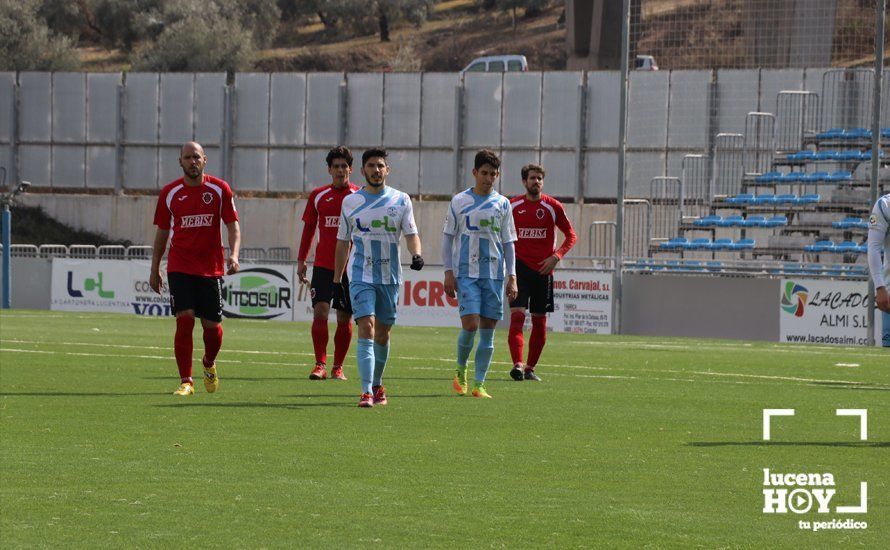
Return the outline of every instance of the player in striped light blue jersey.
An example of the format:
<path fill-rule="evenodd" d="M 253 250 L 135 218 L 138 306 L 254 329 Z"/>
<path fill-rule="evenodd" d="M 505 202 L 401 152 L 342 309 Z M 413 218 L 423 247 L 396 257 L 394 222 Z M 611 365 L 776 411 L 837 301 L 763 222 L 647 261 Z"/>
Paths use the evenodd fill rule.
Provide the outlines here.
<path fill-rule="evenodd" d="M 382 378 L 388 356 L 390 331 L 397 318 L 396 309 L 402 276 L 399 252 L 399 242 L 403 233 L 412 256 L 411 269 L 418 270 L 422 269 L 421 245 L 413 214 L 412 202 L 407 194 L 387 186 L 385 181 L 389 171 L 386 151 L 382 149 L 369 149 L 362 155 L 362 171 L 367 183 L 363 188 L 343 199 L 335 253 L 334 281 L 341 282 L 344 270 L 348 270 L 350 298 L 358 330 L 357 357 L 362 390 L 359 406 L 386 405 L 387 398 Z"/>
<path fill-rule="evenodd" d="M 453 385 L 458 394 L 465 395 L 467 391 L 467 362 L 478 330 L 480 336 L 474 360 L 475 382 L 472 393 L 474 397 L 491 398 L 484 385 L 493 352 L 494 331 L 497 321 L 503 318 L 503 299 L 505 278 L 507 296 L 512 302 L 517 296 L 514 243 L 517 237 L 509 200 L 492 188 L 499 174 L 500 159 L 490 150 L 481 150 L 475 157 L 473 173 L 476 185 L 454 197 L 447 212 L 443 237 L 442 259 L 446 270 L 444 283 L 446 295 L 453 297 L 457 294 L 462 327 L 457 346 L 457 368 Z"/>
<path fill-rule="evenodd" d="M 875 287 L 875 306 L 882 311 L 882 335 L 881 339 L 883 347 L 890 347 L 890 289 L 887 288 L 890 284 L 890 194 L 886 194 L 877 200 L 869 220 L 869 229 L 867 241 L 868 259 L 869 270 Z M 883 263 L 881 257 L 883 252 Z"/>

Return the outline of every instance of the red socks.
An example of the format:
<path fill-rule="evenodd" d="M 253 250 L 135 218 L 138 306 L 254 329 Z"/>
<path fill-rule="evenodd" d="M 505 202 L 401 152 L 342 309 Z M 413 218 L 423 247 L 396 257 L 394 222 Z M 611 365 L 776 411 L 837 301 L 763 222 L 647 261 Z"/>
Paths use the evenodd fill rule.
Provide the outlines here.
<path fill-rule="evenodd" d="M 205 357 L 208 364 L 212 365 L 214 362 L 221 347 L 223 334 L 223 329 L 221 323 L 212 328 L 205 328 L 203 331 L 203 338 L 205 346 Z"/>
<path fill-rule="evenodd" d="M 327 319 L 314 318 L 311 327 L 311 331 L 316 363 L 326 363 L 326 352 L 329 336 Z"/>
<path fill-rule="evenodd" d="M 522 363 L 524 342 L 523 335 L 523 328 L 526 316 L 524 311 L 517 311 L 511 313 L 508 337 L 508 345 L 513 363 L 514 365 Z"/>
<path fill-rule="evenodd" d="M 539 359 L 546 342 L 546 315 L 532 315 L 532 328 L 529 340 L 529 348 L 528 359 L 526 364 L 528 370 L 533 370 Z"/>
<path fill-rule="evenodd" d="M 196 318 L 184 315 L 176 317 L 176 329 L 174 339 L 174 352 L 178 368 L 182 382 L 191 382 L 192 370 L 192 358 L 193 346 L 192 333 Z"/>
<path fill-rule="evenodd" d="M 342 366 L 351 342 L 353 325 L 350 321 L 346 323 L 338 323 L 334 338 L 334 365 L 338 366 Z M 314 332 L 314 323 L 313 325 L 313 334 Z"/>

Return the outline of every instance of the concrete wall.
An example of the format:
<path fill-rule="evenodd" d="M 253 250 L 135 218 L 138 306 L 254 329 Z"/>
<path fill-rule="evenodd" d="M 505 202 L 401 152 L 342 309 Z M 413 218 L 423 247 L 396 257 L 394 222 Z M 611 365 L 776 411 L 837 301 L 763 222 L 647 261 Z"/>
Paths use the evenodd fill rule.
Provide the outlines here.
<path fill-rule="evenodd" d="M 776 298 L 779 294 L 779 280 L 770 278 L 745 278 L 627 274 L 623 280 L 622 326 L 624 334 L 664 336 L 701 337 L 776 341 L 779 334 L 779 310 L 776 306 Z"/>

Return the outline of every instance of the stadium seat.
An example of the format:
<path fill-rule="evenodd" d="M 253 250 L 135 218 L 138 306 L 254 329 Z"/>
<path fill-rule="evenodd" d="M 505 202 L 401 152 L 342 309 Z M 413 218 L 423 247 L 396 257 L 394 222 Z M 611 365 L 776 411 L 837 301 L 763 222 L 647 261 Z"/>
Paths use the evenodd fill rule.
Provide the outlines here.
<path fill-rule="evenodd" d="M 846 150 L 838 153 L 836 160 L 843 161 L 856 161 L 863 160 L 863 153 L 858 150 Z"/>
<path fill-rule="evenodd" d="M 743 226 L 745 221 L 743 216 L 738 215 L 734 215 L 732 216 L 728 216 L 720 220 L 717 224 L 717 226 L 722 227 L 739 227 Z"/>
<path fill-rule="evenodd" d="M 732 248 L 733 243 L 732 239 L 728 238 L 719 238 L 715 239 L 711 246 L 711 250 L 728 250 Z"/>
<path fill-rule="evenodd" d="M 816 139 L 824 140 L 833 139 L 841 139 L 844 134 L 844 129 L 840 128 L 831 128 L 823 132 L 816 134 Z"/>
<path fill-rule="evenodd" d="M 689 240 L 683 237 L 676 237 L 660 244 L 658 249 L 667 250 L 683 250 L 689 246 Z"/>
<path fill-rule="evenodd" d="M 693 223 L 694 226 L 699 227 L 712 227 L 717 226 L 722 219 L 720 216 L 714 215 L 709 215 L 696 220 Z"/>
<path fill-rule="evenodd" d="M 757 205 L 766 205 L 775 204 L 776 199 L 775 195 L 771 194 L 762 194 L 756 196 L 753 203 Z"/>
<path fill-rule="evenodd" d="M 844 139 L 849 139 L 853 140 L 858 139 L 870 139 L 872 134 L 870 130 L 866 128 L 854 128 L 843 131 L 841 138 Z"/>
<path fill-rule="evenodd" d="M 796 199 L 795 204 L 800 205 L 813 204 L 820 202 L 821 196 L 817 194 L 805 194 Z"/>
<path fill-rule="evenodd" d="M 885 139 L 890 139 L 890 128 L 881 128 L 880 133 L 881 133 L 881 137 Z"/>
<path fill-rule="evenodd" d="M 828 172 L 820 171 L 809 174 L 806 174 L 800 181 L 803 183 L 816 183 L 825 182 L 829 180 L 830 175 Z"/>
<path fill-rule="evenodd" d="M 724 263 L 719 261 L 710 261 L 706 263 L 706 269 L 709 271 L 718 272 L 723 271 Z"/>
<path fill-rule="evenodd" d="M 780 181 L 785 177 L 782 173 L 778 172 L 768 172 L 763 174 L 756 177 L 755 180 L 756 183 L 766 184 L 773 183 Z"/>
<path fill-rule="evenodd" d="M 867 243 L 862 243 L 864 244 L 857 245 L 854 251 L 858 254 L 867 254 L 868 252 L 868 247 Z"/>
<path fill-rule="evenodd" d="M 855 217 L 849 217 L 839 221 L 832 222 L 832 227 L 838 229 L 865 228 L 867 230 L 868 226 L 867 222 Z"/>
<path fill-rule="evenodd" d="M 780 194 L 775 196 L 774 204 L 796 204 L 798 197 L 794 194 Z"/>
<path fill-rule="evenodd" d="M 848 171 L 839 171 L 835 172 L 828 177 L 826 181 L 833 183 L 837 183 L 844 182 L 852 180 L 852 173 Z"/>
<path fill-rule="evenodd" d="M 753 203 L 754 199 L 755 198 L 753 194 L 739 194 L 732 197 L 728 197 L 726 200 L 727 203 L 732 204 L 744 204 Z"/>
<path fill-rule="evenodd" d="M 806 252 L 828 252 L 833 251 L 835 245 L 833 241 L 827 240 L 822 240 L 810 245 L 803 246 Z"/>
<path fill-rule="evenodd" d="M 744 227 L 765 227 L 767 226 L 765 217 L 760 215 L 749 215 L 745 220 L 743 224 Z"/>
<path fill-rule="evenodd" d="M 692 250 L 707 250 L 711 249 L 712 243 L 709 238 L 695 238 L 687 247 L 687 249 Z"/>
<path fill-rule="evenodd" d="M 855 252 L 858 246 L 858 244 L 852 241 L 843 241 L 843 242 L 836 244 L 833 251 L 840 253 L 844 253 Z"/>
<path fill-rule="evenodd" d="M 751 249 L 755 248 L 756 243 L 754 239 L 747 238 L 741 239 L 732 244 L 732 250 L 738 250 Z"/>
<path fill-rule="evenodd" d="M 785 175 L 776 183 L 790 184 L 799 183 L 804 181 L 809 176 L 804 172 L 791 172 Z"/>
<path fill-rule="evenodd" d="M 788 225 L 788 220 L 786 216 L 782 215 L 774 216 L 766 220 L 766 227 L 782 227 Z"/>

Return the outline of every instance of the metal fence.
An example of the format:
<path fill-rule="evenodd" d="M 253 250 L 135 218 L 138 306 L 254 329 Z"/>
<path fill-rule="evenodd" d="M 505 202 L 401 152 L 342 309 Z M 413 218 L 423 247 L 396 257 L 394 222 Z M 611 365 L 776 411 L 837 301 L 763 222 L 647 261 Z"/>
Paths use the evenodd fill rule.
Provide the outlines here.
<path fill-rule="evenodd" d="M 154 189 L 182 175 L 176 162 L 181 143 L 194 138 L 205 146 L 209 158 L 208 171 L 228 179 L 238 191 L 305 192 L 328 179 L 323 158 L 329 148 L 342 142 L 355 149 L 383 145 L 392 153 L 391 184 L 412 194 L 449 195 L 468 184 L 474 151 L 484 146 L 500 152 L 504 163 L 501 184 L 508 193 L 518 190 L 521 165 L 540 161 L 548 170 L 548 192 L 563 199 L 615 199 L 618 175 L 620 75 L 619 71 L 482 74 L 424 73 L 367 74 L 307 73 L 237 74 L 229 85 L 224 74 L 0 73 L 0 166 L 10 167 L 10 181 L 27 180 L 38 186 L 65 189 Z M 752 124 L 773 135 L 765 121 L 748 117 L 749 112 L 788 112 L 778 104 L 780 91 L 861 97 L 866 84 L 823 91 L 826 68 L 639 71 L 629 74 L 626 193 L 631 197 L 646 198 L 653 176 L 680 176 L 685 156 L 703 154 L 714 159 L 723 133 L 746 136 L 746 171 L 762 166 L 772 144 L 765 142 L 748 126 Z M 822 100 L 820 117 L 859 120 L 866 108 L 831 111 Z M 784 133 L 802 126 L 789 116 L 789 124 L 778 124 Z"/>

